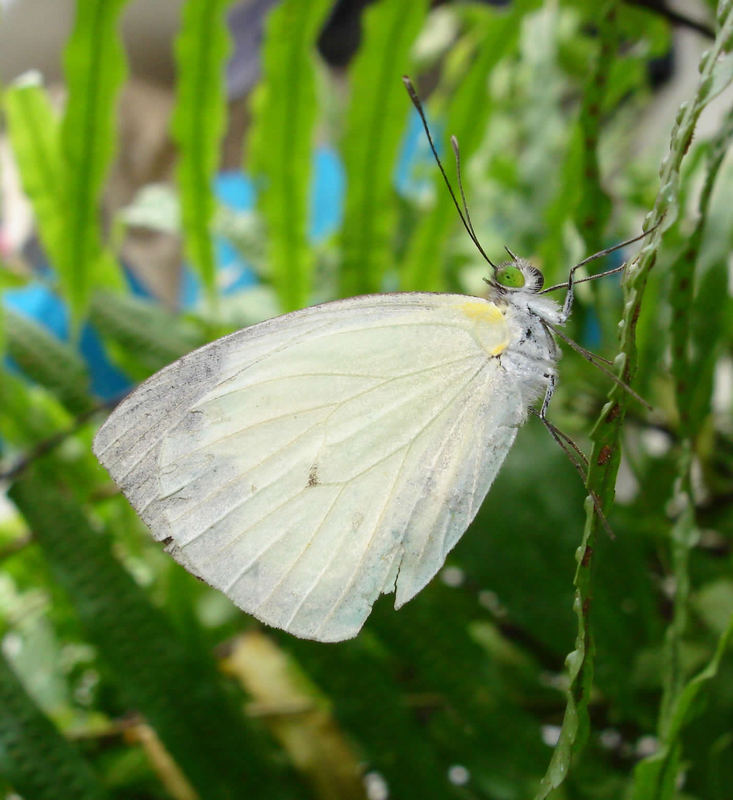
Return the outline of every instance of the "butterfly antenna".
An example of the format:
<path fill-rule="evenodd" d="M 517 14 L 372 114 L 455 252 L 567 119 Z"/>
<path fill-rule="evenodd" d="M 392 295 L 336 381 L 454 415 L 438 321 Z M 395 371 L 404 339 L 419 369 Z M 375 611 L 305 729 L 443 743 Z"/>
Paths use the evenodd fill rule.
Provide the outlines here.
<path fill-rule="evenodd" d="M 544 319 L 543 324 L 547 326 L 557 337 L 561 339 L 590 363 L 610 378 L 649 411 L 653 410 L 652 406 L 636 392 L 625 382 L 609 369 L 605 367 L 602 362 L 606 360 L 587 350 L 569 337 L 558 327 Z"/>
<path fill-rule="evenodd" d="M 571 438 L 552 423 L 542 413 L 531 407 L 532 412 L 536 414 L 556 442 L 561 448 L 578 473 L 585 486 L 587 483 L 587 470 L 588 462 L 586 457 Z M 616 537 L 604 512 L 597 493 L 586 486 L 598 517 L 606 532 L 613 541 Z"/>
<path fill-rule="evenodd" d="M 459 144 L 457 138 L 451 134 L 450 141 L 455 155 L 457 180 L 463 208 L 468 228 L 472 239 L 487 262 L 496 270 L 496 267 L 483 250 L 480 245 L 472 223 L 463 187 L 460 152 Z"/>
<path fill-rule="evenodd" d="M 461 182 L 461 175 L 459 165 L 459 155 L 456 137 L 451 137 L 451 144 L 455 141 L 454 148 L 456 155 L 458 170 L 458 182 L 463 205 L 463 210 L 461 207 L 439 156 L 432 137 L 421 102 L 412 83 L 411 79 L 407 76 L 403 76 L 403 81 L 409 96 L 419 115 L 429 143 L 430 148 L 444 180 L 462 223 L 469 236 L 481 255 L 494 270 L 496 267 L 485 252 L 476 235 L 470 220 Z"/>
<path fill-rule="evenodd" d="M 606 271 L 581 278 L 573 279 L 573 285 L 598 279 L 614 274 L 625 271 L 626 263 Z M 563 283 L 554 285 L 543 290 L 538 294 L 543 294 L 558 289 L 568 289 L 568 282 Z"/>
<path fill-rule="evenodd" d="M 542 294 L 559 289 L 569 289 L 570 285 L 594 280 L 623 271 L 625 268 L 625 264 L 607 271 L 575 280 L 572 276 L 576 270 L 590 262 L 603 257 L 638 241 L 651 234 L 661 223 L 660 221 L 648 230 L 643 232 L 635 237 L 623 241 L 603 250 L 597 252 L 587 257 L 572 267 L 570 271 L 570 279 L 566 282 L 554 285 L 543 290 L 538 294 Z"/>

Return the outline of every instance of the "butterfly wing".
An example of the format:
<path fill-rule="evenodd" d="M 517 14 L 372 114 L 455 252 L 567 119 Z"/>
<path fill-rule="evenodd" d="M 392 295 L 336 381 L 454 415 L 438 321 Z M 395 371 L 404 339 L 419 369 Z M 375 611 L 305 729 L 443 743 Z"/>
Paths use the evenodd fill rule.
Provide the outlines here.
<path fill-rule="evenodd" d="M 476 513 L 526 414 L 520 393 L 496 356 L 508 345 L 505 318 L 487 301 L 445 294 L 396 294 L 361 297 L 313 307 L 247 328 L 195 351 L 153 376 L 121 403 L 95 437 L 94 451 L 152 531 L 182 565 L 228 595 L 240 607 L 265 622 L 305 638 L 336 642 L 356 635 L 380 593 L 396 590 L 396 606 L 405 603 L 430 580 Z"/>

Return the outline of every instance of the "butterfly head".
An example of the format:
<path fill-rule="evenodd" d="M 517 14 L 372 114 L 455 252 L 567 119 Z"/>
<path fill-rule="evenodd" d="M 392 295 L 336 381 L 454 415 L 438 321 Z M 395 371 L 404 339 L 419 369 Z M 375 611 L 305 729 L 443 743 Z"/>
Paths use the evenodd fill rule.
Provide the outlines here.
<path fill-rule="evenodd" d="M 493 267 L 493 279 L 491 283 L 503 293 L 521 292 L 535 294 L 541 290 L 544 284 L 544 277 L 541 271 L 525 260 L 517 257 L 510 253 L 512 260 Z"/>

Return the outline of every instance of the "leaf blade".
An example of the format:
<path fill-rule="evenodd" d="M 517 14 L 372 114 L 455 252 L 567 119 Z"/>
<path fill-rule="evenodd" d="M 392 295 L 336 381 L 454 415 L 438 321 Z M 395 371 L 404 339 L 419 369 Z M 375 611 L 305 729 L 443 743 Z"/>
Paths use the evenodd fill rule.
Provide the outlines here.
<path fill-rule="evenodd" d="M 76 324 L 82 318 L 90 298 L 93 284 L 117 287 L 121 285 L 120 272 L 114 260 L 104 247 L 99 222 L 99 203 L 103 181 L 116 150 L 115 106 L 118 93 L 126 74 L 126 63 L 119 33 L 121 12 L 129 0 L 77 0 L 74 28 L 64 51 L 64 71 L 68 92 L 68 100 L 60 131 L 63 172 L 60 201 L 65 209 L 67 242 L 56 263 L 61 287 L 69 302 L 72 320 Z"/>
<path fill-rule="evenodd" d="M 213 187 L 213 182 L 219 161 L 219 146 L 226 120 L 226 94 L 222 73 L 223 65 L 231 47 L 225 13 L 232 0 L 190 0 L 184 5 L 182 25 L 175 44 L 176 63 L 178 75 L 176 103 L 172 118 L 171 131 L 179 149 L 177 175 L 180 197 L 185 252 L 201 279 L 210 303 L 214 307 L 217 299 L 215 250 L 211 228 L 216 205 Z"/>
<path fill-rule="evenodd" d="M 393 179 L 394 167 L 409 109 L 400 77 L 408 71 L 410 47 L 420 30 L 427 10 L 427 2 L 402 3 L 398 0 L 387 0 L 371 7 L 365 14 L 362 45 L 351 67 L 351 98 L 342 145 L 347 182 L 343 228 L 341 235 L 342 259 L 340 277 L 340 295 L 347 296 L 380 291 L 382 276 L 389 267 L 391 259 L 391 240 L 394 229 L 396 213 Z"/>
<path fill-rule="evenodd" d="M 250 143 L 250 171 L 262 185 L 257 204 L 267 226 L 270 278 L 285 312 L 307 304 L 311 289 L 313 258 L 307 239 L 307 216 L 313 133 L 316 116 L 316 99 L 313 52 L 316 38 L 329 4 L 326 0 L 304 3 L 293 0 L 285 0 L 269 14 L 263 51 L 263 80 L 253 99 L 253 119 Z"/>

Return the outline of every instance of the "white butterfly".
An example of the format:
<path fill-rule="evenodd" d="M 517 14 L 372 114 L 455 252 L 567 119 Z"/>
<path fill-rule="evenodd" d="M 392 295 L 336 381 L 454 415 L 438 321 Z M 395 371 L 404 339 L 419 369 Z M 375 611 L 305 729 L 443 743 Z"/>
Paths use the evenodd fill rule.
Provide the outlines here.
<path fill-rule="evenodd" d="M 523 287 L 494 284 L 491 300 L 459 295 L 410 293 L 364 296 L 320 305 L 260 323 L 202 347 L 152 376 L 120 404 L 96 435 L 93 450 L 155 536 L 182 565 L 222 591 L 240 607 L 265 622 L 305 638 L 334 641 L 356 636 L 379 593 L 396 590 L 396 608 L 411 599 L 433 576 L 474 517 L 533 402 L 549 385 L 555 373 L 556 347 L 542 322 L 562 323 L 562 312 L 554 301 L 537 294 L 539 272 L 523 260 L 500 268 L 499 275 L 523 276 Z"/>
<path fill-rule="evenodd" d="M 335 642 L 357 635 L 379 594 L 395 591 L 397 609 L 428 584 L 476 514 L 532 404 L 544 393 L 543 416 L 554 386 L 557 349 L 551 332 L 566 321 L 572 300 L 572 271 L 564 307 L 540 293 L 543 274 L 511 253 L 512 261 L 493 268 L 489 299 L 448 294 L 402 293 L 355 297 L 293 312 L 245 329 L 200 348 L 152 376 L 120 404 L 95 436 L 94 452 L 149 527 L 175 559 L 263 622 L 304 638 Z M 479 247 L 467 213 L 458 210 L 470 235 Z"/>

